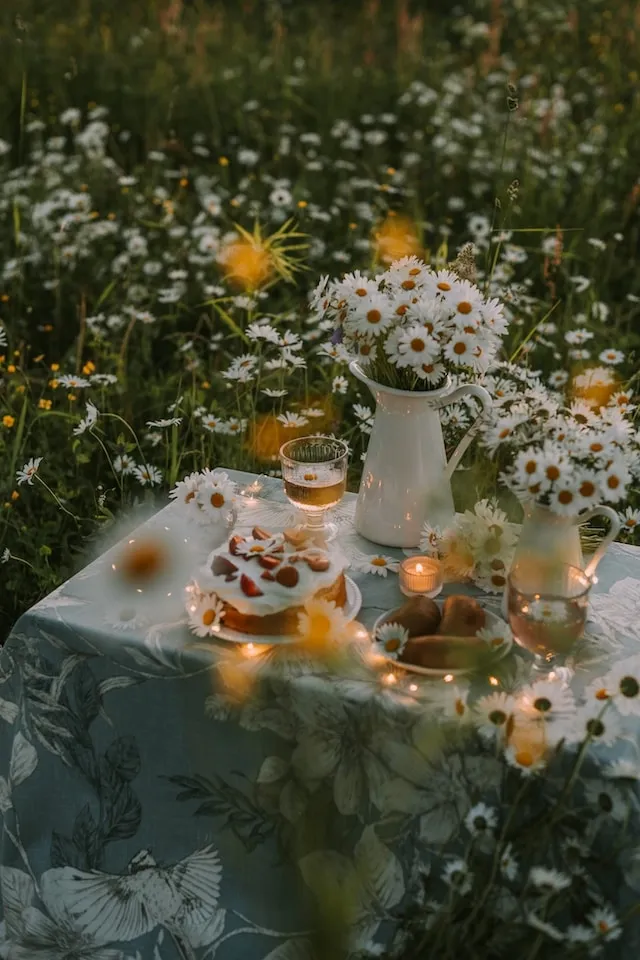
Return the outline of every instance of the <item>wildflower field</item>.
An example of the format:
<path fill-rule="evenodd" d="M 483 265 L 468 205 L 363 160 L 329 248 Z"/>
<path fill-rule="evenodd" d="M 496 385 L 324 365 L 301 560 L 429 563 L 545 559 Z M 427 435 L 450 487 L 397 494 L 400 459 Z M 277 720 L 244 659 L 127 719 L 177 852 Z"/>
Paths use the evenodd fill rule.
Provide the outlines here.
<path fill-rule="evenodd" d="M 345 346 L 331 341 L 334 324 L 311 301 L 319 278 L 360 270 L 374 275 L 398 258 L 415 254 L 436 267 L 448 264 L 467 241 L 475 245 L 478 285 L 503 303 L 509 323 L 501 358 L 541 372 L 538 382 L 588 412 L 595 395 L 632 413 L 640 353 L 640 187 L 637 147 L 640 124 L 640 7 L 624 0 L 477 0 L 457 4 L 398 1 L 216 3 L 7 0 L 0 6 L 0 422 L 0 637 L 23 610 L 82 565 L 123 511 L 163 504 L 176 480 L 206 465 L 275 472 L 280 443 L 304 433 L 331 433 L 351 444 L 350 487 L 355 490 L 373 416 L 372 400 L 348 371 Z M 466 506 L 494 491 L 498 467 L 485 448 L 467 457 Z M 620 509 L 629 541 L 640 518 L 638 492 L 631 487 Z M 449 409 L 445 423 L 450 440 L 474 418 L 470 408 Z"/>

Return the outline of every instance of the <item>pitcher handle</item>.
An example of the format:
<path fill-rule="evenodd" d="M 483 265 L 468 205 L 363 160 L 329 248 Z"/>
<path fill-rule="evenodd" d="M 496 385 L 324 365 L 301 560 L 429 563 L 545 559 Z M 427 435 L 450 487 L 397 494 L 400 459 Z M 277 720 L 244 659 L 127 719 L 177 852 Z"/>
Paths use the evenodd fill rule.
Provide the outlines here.
<path fill-rule="evenodd" d="M 610 528 L 608 533 L 602 540 L 585 569 L 585 573 L 589 578 L 593 576 L 597 567 L 611 544 L 615 539 L 620 531 L 622 524 L 614 510 L 611 508 L 603 505 L 599 505 L 579 515 L 574 521 L 576 525 L 581 525 L 586 522 L 597 516 L 601 516 L 609 520 Z"/>
<path fill-rule="evenodd" d="M 492 405 L 491 396 L 485 388 L 475 384 L 462 384 L 437 403 L 437 408 L 444 407 L 466 395 L 474 396 L 480 403 L 483 408 L 478 416 L 458 445 L 448 462 L 445 473 L 446 479 L 450 480 L 452 475 L 470 444 L 476 435 L 484 417 L 489 411 Z"/>

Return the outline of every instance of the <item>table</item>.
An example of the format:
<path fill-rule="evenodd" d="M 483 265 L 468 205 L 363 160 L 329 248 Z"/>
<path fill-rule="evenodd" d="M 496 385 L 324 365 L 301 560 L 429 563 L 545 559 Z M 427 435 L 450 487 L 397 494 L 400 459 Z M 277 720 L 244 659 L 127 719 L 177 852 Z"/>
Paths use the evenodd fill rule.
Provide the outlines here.
<path fill-rule="evenodd" d="M 470 787 L 490 790 L 499 766 L 491 755 L 469 759 L 429 757 L 428 704 L 446 710 L 442 683 L 389 684 L 358 662 L 349 674 L 337 679 L 299 653 L 248 652 L 228 644 L 198 641 L 179 619 L 153 626 L 116 622 L 101 589 L 101 572 L 110 560 L 109 551 L 19 619 L 0 656 L 0 810 L 4 817 L 0 862 L 4 918 L 2 955 L 17 958 L 187 960 L 303 960 L 309 955 L 318 894 L 333 895 L 333 910 L 346 895 L 351 934 L 360 945 L 389 936 L 393 911 L 416 894 L 424 857 L 455 841 L 472 800 Z M 592 607 L 593 626 L 577 661 L 577 676 L 584 680 L 603 669 L 607 660 L 640 650 L 640 550 L 616 543 L 601 565 Z M 353 573 L 364 595 L 360 620 L 366 625 L 401 600 L 396 577 Z M 289 511 L 278 480 L 261 499 L 244 508 L 240 523 L 287 524 Z M 351 555 L 378 552 L 349 527 L 355 499 L 349 494 L 339 509 L 342 547 Z M 501 690 L 509 691 L 526 676 L 526 663 L 517 655 L 495 669 Z M 627 903 L 640 892 L 640 874 L 631 845 L 625 888 L 610 895 Z M 175 522 L 174 504 L 147 521 L 150 527 Z M 638 930 L 624 936 L 628 956 L 637 956 Z M 252 475 L 230 471 L 241 485 Z M 383 550 L 400 559 L 401 551 Z"/>

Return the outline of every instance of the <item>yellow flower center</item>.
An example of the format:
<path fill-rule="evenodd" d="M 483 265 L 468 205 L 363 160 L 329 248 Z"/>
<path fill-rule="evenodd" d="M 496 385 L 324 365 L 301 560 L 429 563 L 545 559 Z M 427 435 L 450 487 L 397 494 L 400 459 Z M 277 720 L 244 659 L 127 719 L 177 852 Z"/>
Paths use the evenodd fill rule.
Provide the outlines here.
<path fill-rule="evenodd" d="M 415 281 L 411 280 L 404 280 L 401 285 L 404 290 L 410 290 L 414 288 L 416 284 L 415 285 Z"/>
<path fill-rule="evenodd" d="M 355 290 L 355 294 L 360 297 L 365 297 L 367 293 L 366 289 L 364 288 L 358 288 Z"/>
<path fill-rule="evenodd" d="M 376 309 L 372 309 L 368 311 L 366 316 L 367 322 L 373 324 L 377 324 L 381 321 L 382 316 L 380 311 Z"/>
<path fill-rule="evenodd" d="M 215 611 L 212 609 L 207 609 L 202 616 L 202 623 L 206 626 L 210 626 L 214 622 L 215 618 Z"/>
<path fill-rule="evenodd" d="M 554 465 L 552 465 L 546 468 L 546 475 L 549 480 L 554 481 L 558 479 L 560 475 L 560 471 L 558 467 Z"/>
<path fill-rule="evenodd" d="M 415 338 L 411 340 L 410 345 L 411 349 L 417 352 L 421 352 L 425 347 L 425 342 L 419 338 Z"/>
<path fill-rule="evenodd" d="M 374 557 L 371 561 L 371 564 L 378 567 L 383 567 L 387 566 L 387 562 L 384 557 L 378 557 Z"/>
<path fill-rule="evenodd" d="M 219 492 L 215 492 L 215 493 L 211 495 L 210 500 L 211 505 L 215 508 L 221 508 L 225 502 L 225 498 L 223 494 Z"/>
<path fill-rule="evenodd" d="M 437 284 L 437 288 L 442 291 L 446 292 L 451 290 L 451 285 L 444 281 L 442 281 Z"/>
<path fill-rule="evenodd" d="M 528 750 L 524 749 L 519 751 L 515 755 L 515 760 L 517 764 L 523 767 L 527 768 L 532 766 L 534 762 L 534 758 L 532 753 Z"/>
<path fill-rule="evenodd" d="M 453 352 L 457 355 L 463 355 L 467 351 L 467 347 L 464 342 L 458 341 L 453 348 Z"/>
<path fill-rule="evenodd" d="M 467 301 L 461 301 L 457 306 L 457 311 L 460 313 L 465 315 L 471 313 L 473 308 L 471 303 Z"/>

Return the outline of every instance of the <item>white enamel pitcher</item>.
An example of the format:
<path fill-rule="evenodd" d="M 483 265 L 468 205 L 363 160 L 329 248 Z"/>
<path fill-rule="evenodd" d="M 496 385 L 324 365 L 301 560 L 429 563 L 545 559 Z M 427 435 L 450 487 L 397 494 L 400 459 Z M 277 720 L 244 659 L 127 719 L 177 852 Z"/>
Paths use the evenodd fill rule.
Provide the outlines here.
<path fill-rule="evenodd" d="M 562 516 L 555 513 L 548 507 L 530 501 L 523 503 L 524 517 L 521 532 L 513 560 L 514 564 L 522 558 L 539 557 L 547 561 L 551 559 L 583 569 L 589 579 L 595 574 L 596 568 L 621 529 L 621 523 L 615 511 L 608 506 L 600 505 L 574 516 Z M 581 547 L 579 527 L 596 516 L 601 516 L 609 521 L 609 530 L 585 566 Z"/>
<path fill-rule="evenodd" d="M 451 525 L 455 514 L 450 478 L 476 433 L 480 421 L 491 405 L 491 397 L 485 389 L 475 384 L 465 384 L 452 389 L 449 383 L 438 390 L 415 392 L 388 387 L 370 379 L 355 360 L 349 366 L 352 374 L 367 385 L 376 399 L 376 414 L 364 465 L 355 514 L 355 528 L 361 535 L 378 544 L 406 548 L 417 547 L 420 541 L 424 522 L 443 528 Z M 460 400 L 463 396 L 473 396 L 481 403 L 483 410 L 447 462 L 438 409 Z"/>

